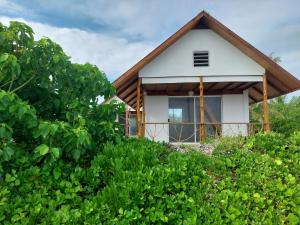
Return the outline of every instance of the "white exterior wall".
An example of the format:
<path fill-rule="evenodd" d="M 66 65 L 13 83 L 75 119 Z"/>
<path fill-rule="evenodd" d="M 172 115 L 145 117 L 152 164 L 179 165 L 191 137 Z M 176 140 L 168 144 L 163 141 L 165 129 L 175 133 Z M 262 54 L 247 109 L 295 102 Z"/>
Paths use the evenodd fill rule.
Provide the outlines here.
<path fill-rule="evenodd" d="M 208 29 L 202 29 L 200 30 L 191 30 L 178 40 L 145 66 L 139 72 L 139 77 L 142 77 L 142 83 L 146 84 L 165 83 L 187 83 L 199 82 L 199 76 L 204 76 L 204 82 L 254 82 L 262 80 L 262 76 L 266 70 L 234 46 L 213 31 Z M 223 135 L 248 135 L 247 123 L 249 123 L 249 106 L 248 93 L 246 90 L 244 94 L 236 95 L 222 95 L 222 123 L 245 123 L 243 124 L 232 124 L 222 125 L 222 131 Z M 168 96 L 145 96 L 145 105 L 146 123 L 168 123 Z M 146 124 L 146 131 L 145 136 L 152 140 L 169 142 L 169 128 L 168 124 L 161 125 Z M 209 67 L 194 67 L 193 62 L 193 51 L 209 51 Z"/>
<path fill-rule="evenodd" d="M 243 94 L 237 95 L 223 95 L 222 98 L 222 122 L 225 123 L 241 123 L 239 124 L 223 124 L 222 127 L 222 136 L 233 136 L 240 135 L 247 136 L 248 134 L 248 127 L 247 123 L 249 123 L 249 108 L 248 91 L 246 90 Z M 241 124 L 244 123 L 246 124 Z"/>
<path fill-rule="evenodd" d="M 146 121 L 145 132 L 145 137 L 146 137 L 152 140 L 169 142 L 169 125 L 167 124 L 147 124 L 148 123 L 168 123 L 168 96 L 145 96 L 145 123 Z"/>
<path fill-rule="evenodd" d="M 246 123 L 244 124 L 226 124 L 222 125 L 222 135 L 225 136 L 248 135 L 247 123 L 249 123 L 249 108 L 248 91 L 244 91 L 244 94 L 226 95 L 222 95 L 222 123 Z M 169 124 L 146 124 L 149 123 L 168 123 L 168 106 L 169 96 L 145 96 L 145 117 L 146 115 L 145 137 L 146 137 L 152 140 L 169 142 Z"/>
<path fill-rule="evenodd" d="M 264 74 L 264 68 L 251 59 L 238 49 L 210 29 L 191 30 L 164 51 L 142 69 L 138 72 L 140 77 L 168 77 L 181 76 L 185 77 L 190 76 L 236 76 L 243 75 L 245 76 L 260 75 Z M 209 67 L 193 67 L 193 51 L 209 51 Z"/>

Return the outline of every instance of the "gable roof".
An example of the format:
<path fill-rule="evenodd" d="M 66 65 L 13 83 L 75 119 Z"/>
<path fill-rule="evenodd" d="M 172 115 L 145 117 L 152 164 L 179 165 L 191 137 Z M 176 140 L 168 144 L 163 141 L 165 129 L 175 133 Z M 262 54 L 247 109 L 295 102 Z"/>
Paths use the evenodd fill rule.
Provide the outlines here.
<path fill-rule="evenodd" d="M 236 34 L 206 12 L 203 11 L 196 16 L 171 36 L 127 71 L 113 82 L 113 84 L 117 91 L 117 96 L 132 107 L 135 107 L 136 89 L 138 78 L 138 73 L 141 69 L 189 31 L 201 24 L 207 27 L 215 32 L 233 45 L 264 68 L 265 68 L 268 79 L 268 83 L 272 84 L 272 88 L 277 91 L 268 93 L 268 97 L 271 98 L 292 92 L 296 90 L 300 89 L 300 81 L 295 77 L 276 63 L 271 59 Z M 250 96 L 252 103 L 262 101 L 262 94 L 261 85 L 257 84 L 256 91 L 253 97 Z"/>

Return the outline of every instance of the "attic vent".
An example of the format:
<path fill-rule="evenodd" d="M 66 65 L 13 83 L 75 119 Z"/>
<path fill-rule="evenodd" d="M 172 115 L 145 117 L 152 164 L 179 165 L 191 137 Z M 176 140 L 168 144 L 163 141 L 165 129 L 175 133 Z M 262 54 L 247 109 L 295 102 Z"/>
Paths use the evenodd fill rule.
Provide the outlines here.
<path fill-rule="evenodd" d="M 194 63 L 194 67 L 209 66 L 209 58 L 208 51 L 196 51 L 194 52 L 193 53 Z"/>

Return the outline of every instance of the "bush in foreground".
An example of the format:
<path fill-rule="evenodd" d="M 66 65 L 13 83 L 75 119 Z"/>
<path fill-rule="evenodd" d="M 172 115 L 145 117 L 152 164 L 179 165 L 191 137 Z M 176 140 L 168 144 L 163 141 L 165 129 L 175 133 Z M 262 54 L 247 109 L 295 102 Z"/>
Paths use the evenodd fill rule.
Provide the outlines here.
<path fill-rule="evenodd" d="M 5 174 L 0 187 L 0 223 L 5 224 L 136 224 L 278 224 L 298 224 L 300 215 L 300 187 L 299 182 L 300 160 L 300 133 L 296 133 L 288 139 L 284 139 L 281 135 L 272 133 L 256 135 L 247 139 L 242 138 L 224 139 L 217 147 L 211 157 L 197 152 L 190 152 L 186 154 L 175 152 L 159 144 L 144 140 L 128 140 L 118 145 L 107 144 L 102 152 L 95 157 L 89 166 L 81 166 L 60 160 L 54 165 L 46 165 L 39 167 L 34 165 L 12 170 Z"/>

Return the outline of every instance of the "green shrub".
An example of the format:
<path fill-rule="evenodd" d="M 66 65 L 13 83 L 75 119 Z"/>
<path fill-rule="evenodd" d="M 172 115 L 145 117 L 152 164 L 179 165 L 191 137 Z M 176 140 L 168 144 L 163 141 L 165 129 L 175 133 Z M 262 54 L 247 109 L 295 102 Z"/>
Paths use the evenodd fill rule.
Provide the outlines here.
<path fill-rule="evenodd" d="M 100 105 L 97 101 L 99 97 L 107 98 L 113 96 L 115 91 L 103 72 L 95 66 L 88 64 L 81 65 L 72 63 L 59 45 L 47 38 L 43 38 L 39 40 L 34 40 L 32 28 L 23 23 L 11 21 L 8 27 L 0 23 L 0 173 L 7 168 L 21 166 L 14 163 L 21 156 L 27 155 L 35 159 L 31 164 L 53 163 L 56 159 L 61 158 L 67 162 L 74 161 L 88 164 L 93 157 L 101 150 L 101 146 L 107 142 L 119 143 L 123 137 L 119 131 L 120 126 L 115 120 L 117 115 L 124 110 L 123 106 L 115 102 Z"/>
<path fill-rule="evenodd" d="M 263 224 L 298 224 L 300 215 L 299 208 L 300 200 L 299 169 L 299 132 L 292 135 L 290 139 L 285 140 L 283 145 L 270 141 L 280 138 L 275 134 L 271 133 L 248 138 L 226 138 L 222 140 L 213 155 L 209 156 L 193 151 L 185 154 L 171 151 L 162 145 L 142 139 L 129 139 L 117 145 L 106 144 L 102 152 L 97 155 L 88 166 L 68 163 L 60 159 L 55 164 L 39 166 L 29 165 L 19 169 L 15 168 L 5 174 L 0 184 L 0 223 L 5 224 L 112 224 Z M 253 138 L 257 139 L 256 145 L 248 145 L 253 142 Z M 273 147 L 285 151 L 272 151 Z"/>
<path fill-rule="evenodd" d="M 273 131 L 286 135 L 284 136 L 288 136 L 292 133 L 300 130 L 300 109 L 299 111 L 300 105 L 300 96 L 294 96 L 290 98 L 286 96 L 280 96 L 268 101 L 268 108 L 271 128 Z M 262 103 L 255 103 L 250 108 L 250 112 L 251 122 L 259 123 L 262 124 Z"/>

